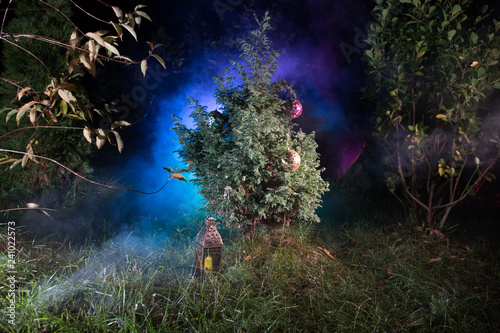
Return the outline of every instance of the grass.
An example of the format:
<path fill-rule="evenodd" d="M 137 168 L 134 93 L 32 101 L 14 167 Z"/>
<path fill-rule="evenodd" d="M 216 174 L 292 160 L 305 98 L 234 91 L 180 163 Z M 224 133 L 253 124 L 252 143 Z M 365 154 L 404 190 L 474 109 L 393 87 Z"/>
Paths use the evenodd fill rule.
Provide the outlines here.
<path fill-rule="evenodd" d="M 124 234 L 99 244 L 76 245 L 66 242 L 30 241 L 17 234 L 16 313 L 14 326 L 7 322 L 8 288 L 5 284 L 0 287 L 0 331 L 11 332 L 492 332 L 500 330 L 500 273 L 499 250 L 483 240 L 476 240 L 465 243 L 443 242 L 424 233 L 408 228 L 383 228 L 364 223 L 354 223 L 339 228 L 327 230 L 309 226 L 257 233 L 251 239 L 223 233 L 225 244 L 221 272 L 209 272 L 202 278 L 195 278 L 190 274 L 195 255 L 193 241 L 199 224 L 155 234 L 147 238 Z M 6 282 L 7 249 L 0 248 L 0 278 Z M 0 247 L 7 242 L 4 235 Z"/>

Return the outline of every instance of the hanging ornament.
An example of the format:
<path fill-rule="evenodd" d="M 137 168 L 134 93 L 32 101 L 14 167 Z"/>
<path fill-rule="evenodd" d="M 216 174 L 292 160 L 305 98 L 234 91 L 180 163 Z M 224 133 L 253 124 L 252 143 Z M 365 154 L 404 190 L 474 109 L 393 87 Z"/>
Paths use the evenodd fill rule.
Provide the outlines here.
<path fill-rule="evenodd" d="M 300 155 L 295 151 L 290 149 L 288 149 L 284 159 L 282 159 L 283 164 L 285 169 L 292 172 L 296 170 L 300 167 L 301 161 Z"/>
<path fill-rule="evenodd" d="M 222 114 L 216 110 L 210 112 L 205 120 L 205 124 L 210 128 L 215 130 L 220 129 L 222 128 L 225 121 L 225 120 Z"/>
<path fill-rule="evenodd" d="M 285 108 L 285 115 L 286 115 L 291 118 L 294 119 L 298 117 L 302 114 L 303 109 L 301 104 L 298 100 L 294 99 L 290 99 L 290 100 L 286 102 L 284 106 Z"/>

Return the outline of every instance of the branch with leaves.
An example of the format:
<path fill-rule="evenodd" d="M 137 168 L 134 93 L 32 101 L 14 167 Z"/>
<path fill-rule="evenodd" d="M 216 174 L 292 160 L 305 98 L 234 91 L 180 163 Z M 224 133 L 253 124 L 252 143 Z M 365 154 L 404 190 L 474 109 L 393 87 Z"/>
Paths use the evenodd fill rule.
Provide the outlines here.
<path fill-rule="evenodd" d="M 66 57 L 68 68 L 68 74 L 59 78 L 55 78 L 46 66 L 47 74 L 51 78 L 50 83 L 43 91 L 37 91 L 31 87 L 7 78 L 0 79 L 17 87 L 17 107 L 5 107 L 0 112 L 6 112 L 6 122 L 15 116 L 17 125 L 21 127 L 21 121 L 25 116 L 29 119 L 31 126 L 39 126 L 41 120 L 52 126 L 62 118 L 66 117 L 76 119 L 85 124 L 83 134 L 86 140 L 90 143 L 94 142 L 98 148 L 102 148 L 106 141 L 117 147 L 120 153 L 124 145 L 117 129 L 131 125 L 126 120 L 114 120 L 114 115 L 118 112 L 106 105 L 105 109 L 90 108 L 80 98 L 78 93 L 82 88 L 77 82 L 84 74 L 84 68 L 94 77 L 97 65 L 104 65 L 103 61 L 111 61 L 130 64 L 140 64 L 142 74 L 146 76 L 147 63 L 150 58 L 154 58 L 165 68 L 164 60 L 153 51 L 160 46 L 147 41 L 150 49 L 146 58 L 139 61 L 133 61 L 130 57 L 120 54 L 118 42 L 123 39 L 123 30 L 128 31 L 137 42 L 137 30 L 143 19 L 151 20 L 147 13 L 141 10 L 147 6 L 139 5 L 130 13 L 126 13 L 116 6 L 109 6 L 113 11 L 116 17 L 116 21 L 109 21 L 97 18 L 73 2 L 76 7 L 95 19 L 110 25 L 112 31 L 100 30 L 93 32 L 84 32 L 79 28 L 59 9 L 43 1 L 39 2 L 58 12 L 74 25 L 75 29 L 71 35 L 68 42 L 60 41 L 53 38 L 26 33 L 22 34 L 10 34 L 4 30 L 3 22 L 0 31 L 0 40 L 22 49 L 35 58 L 36 56 L 16 43 L 20 38 L 34 39 L 66 49 Z M 111 126 L 107 128 L 99 128 L 95 123 L 96 119 L 107 119 Z M 10 10 L 8 6 L 3 16 Z"/>
<path fill-rule="evenodd" d="M 372 26 L 367 40 L 372 49 L 366 51 L 369 73 L 369 82 L 365 89 L 366 96 L 373 100 L 377 105 L 375 126 L 376 134 L 389 153 L 388 164 L 393 172 L 386 180 L 395 194 L 398 187 L 411 206 L 425 211 L 427 228 L 443 228 L 452 208 L 462 201 L 470 194 L 474 194 L 482 182 L 495 180 L 491 171 L 500 156 L 500 141 L 498 125 L 487 124 L 489 119 L 497 110 L 484 111 L 485 101 L 500 88 L 500 52 L 500 23 L 494 19 L 487 21 L 490 11 L 487 5 L 477 9 L 466 1 L 443 0 L 438 4 L 428 1 L 386 0 L 379 1 L 374 10 L 376 21 Z"/>
<path fill-rule="evenodd" d="M 63 10 L 45 1 L 39 0 L 44 9 L 53 11 L 74 27 L 72 34 L 62 39 L 26 32 L 10 33 L 5 25 L 8 14 L 15 9 L 10 1 L 4 10 L 0 30 L 0 41 L 20 50 L 28 57 L 36 59 L 43 67 L 50 82 L 42 90 L 38 90 L 21 80 L 0 77 L 1 81 L 16 88 L 16 94 L 9 106 L 0 107 L 0 115 L 4 116 L 7 123 L 15 119 L 17 127 L 0 136 L 0 152 L 5 153 L 0 158 L 0 164 L 11 163 L 10 170 L 19 165 L 25 167 L 29 162 L 38 163 L 41 159 L 57 165 L 79 178 L 91 183 L 109 188 L 146 194 L 155 194 L 167 185 L 154 192 L 146 192 L 115 187 L 97 182 L 87 178 L 60 162 L 36 152 L 36 136 L 39 129 L 65 129 L 80 130 L 87 142 L 94 144 L 100 149 L 108 142 L 122 152 L 124 145 L 119 130 L 132 124 L 118 117 L 118 111 L 106 103 L 103 108 L 95 108 L 89 103 L 81 80 L 87 73 L 95 78 L 97 66 L 104 66 L 107 61 L 124 64 L 139 65 L 143 76 L 147 74 L 148 62 L 153 58 L 165 68 L 164 60 L 155 52 L 162 45 L 146 42 L 150 49 L 144 59 L 134 60 L 120 52 L 120 45 L 126 32 L 138 41 L 137 31 L 144 19 L 151 22 L 149 15 L 144 10 L 146 5 L 137 5 L 132 12 L 126 13 L 119 7 L 102 3 L 109 7 L 114 18 L 110 20 L 97 17 L 73 1 L 69 2 L 76 8 L 101 24 L 106 24 L 110 28 L 86 32 L 77 26 Z M 64 51 L 66 63 L 66 72 L 57 76 L 55 71 L 45 64 L 43 60 L 24 46 L 22 42 L 33 40 L 55 46 Z M 25 152 L 4 146 L 13 140 L 18 140 L 18 134 L 28 130 L 33 131 L 28 142 L 24 144 Z M 180 170 L 165 168 L 170 174 L 169 179 L 175 179 L 186 181 Z M 82 126 L 66 126 L 62 119 L 72 119 Z M 104 127 L 99 124 L 111 124 Z"/>
<path fill-rule="evenodd" d="M 182 181 L 187 182 L 186 178 L 181 173 L 188 171 L 184 169 L 177 169 L 169 167 L 163 169 L 170 173 L 167 182 L 159 189 L 152 192 L 146 192 L 138 190 L 128 189 L 105 184 L 89 179 L 81 175 L 69 168 L 63 164 L 53 159 L 43 156 L 34 154 L 30 148 L 28 152 L 24 152 L 7 149 L 0 148 L 0 152 L 23 155 L 23 159 L 16 159 L 10 168 L 11 169 L 20 163 L 26 165 L 27 161 L 29 160 L 37 162 L 37 159 L 43 159 L 55 164 L 61 167 L 77 177 L 86 181 L 93 184 L 107 188 L 123 191 L 133 192 L 137 193 L 150 195 L 155 194 L 161 191 L 169 183 L 171 179 L 176 179 Z M 0 164 L 4 164 L 10 162 L 10 160 L 4 158 L 0 160 Z"/>

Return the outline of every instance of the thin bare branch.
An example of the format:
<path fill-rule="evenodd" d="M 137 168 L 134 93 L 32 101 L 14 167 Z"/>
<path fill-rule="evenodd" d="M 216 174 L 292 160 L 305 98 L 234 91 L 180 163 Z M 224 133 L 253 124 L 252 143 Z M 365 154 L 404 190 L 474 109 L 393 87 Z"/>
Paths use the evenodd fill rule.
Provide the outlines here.
<path fill-rule="evenodd" d="M 82 8 L 73 1 L 71 0 L 69 1 L 76 7 L 89 16 L 98 21 L 101 22 L 108 24 L 109 24 L 109 22 L 101 19 L 93 15 L 87 11 Z"/>
<path fill-rule="evenodd" d="M 26 210 L 39 210 L 54 211 L 58 211 L 54 209 L 45 208 L 41 207 L 32 208 L 26 207 L 22 207 L 20 208 L 14 208 L 2 210 L 0 210 L 0 213 L 15 211 Z"/>
<path fill-rule="evenodd" d="M 41 3 L 55 10 L 59 13 L 70 23 L 83 35 L 84 35 L 83 31 L 73 22 L 72 22 L 70 18 L 65 15 L 59 8 L 55 7 L 48 3 L 44 1 L 40 0 L 39 0 L 40 2 Z"/>
<path fill-rule="evenodd" d="M 29 34 L 3 34 L 5 35 L 0 35 L 0 39 L 8 40 L 6 39 L 10 37 L 15 38 L 29 38 L 39 40 L 51 44 L 67 49 L 71 49 L 72 48 L 69 44 L 61 42 L 55 39 L 49 37 L 37 35 Z M 138 64 L 142 61 L 128 61 L 120 60 L 100 54 L 97 54 L 97 58 L 105 60 L 123 64 Z M 76 50 L 84 52 L 88 54 L 90 50 L 79 47 L 75 47 Z M 145 59 L 147 60 L 151 55 L 150 53 Z"/>
<path fill-rule="evenodd" d="M 0 40 L 3 40 L 31 55 L 33 57 L 39 61 L 46 70 L 51 79 L 51 80 L 55 80 L 50 71 L 43 61 L 34 54 L 28 50 L 4 37 L 6 35 L 4 34 L 0 34 Z"/>
<path fill-rule="evenodd" d="M 81 127 L 59 126 L 50 126 L 46 125 L 48 126 L 27 126 L 15 129 L 4 134 L 0 136 L 0 140 L 1 139 L 15 132 L 21 131 L 29 129 L 38 129 L 42 128 L 47 129 L 67 129 L 78 130 L 82 130 L 85 128 Z"/>
<path fill-rule="evenodd" d="M 3 32 L 3 28 L 5 23 L 7 13 L 9 9 L 10 5 L 12 1 L 13 0 L 10 0 L 4 12 L 4 14 L 0 28 L 0 36 Z"/>
<path fill-rule="evenodd" d="M 79 178 L 80 178 L 90 183 L 100 186 L 112 189 L 123 191 L 132 192 L 149 195 L 155 194 L 161 191 L 169 183 L 170 179 L 159 189 L 153 192 L 145 192 L 141 191 L 122 188 L 100 183 L 89 179 L 79 174 L 68 167 L 57 161 L 53 159 L 47 157 L 34 154 L 30 153 L 13 150 L 0 148 L 0 152 L 12 153 L 17 154 L 25 155 L 46 160 L 47 160 L 63 168 Z"/>

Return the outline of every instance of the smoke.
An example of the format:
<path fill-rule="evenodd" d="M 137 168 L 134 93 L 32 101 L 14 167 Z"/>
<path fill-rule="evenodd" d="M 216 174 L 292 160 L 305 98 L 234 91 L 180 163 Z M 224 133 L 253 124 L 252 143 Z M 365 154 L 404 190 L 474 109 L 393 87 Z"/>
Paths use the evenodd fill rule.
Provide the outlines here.
<path fill-rule="evenodd" d="M 71 266 L 76 264 L 80 267 L 74 272 L 65 273 L 68 267 L 63 267 L 59 273 L 49 276 L 39 283 L 37 292 L 33 296 L 33 303 L 50 311 L 59 311 L 58 307 L 66 307 L 70 306 L 79 307 L 89 302 L 90 309 L 87 311 L 95 311 L 102 306 L 111 311 L 125 301 L 125 283 L 132 284 L 140 277 L 145 282 L 154 275 L 157 268 L 157 263 L 168 260 L 176 267 L 181 267 L 182 271 L 176 268 L 177 273 L 189 274 L 190 270 L 183 268 L 191 266 L 179 256 L 169 256 L 171 250 L 174 242 L 162 231 L 148 235 L 134 235 L 123 232 L 98 246 L 87 246 L 69 254 Z M 134 297 L 133 293 L 127 293 L 127 297 Z M 142 301 L 139 296 L 136 301 Z M 123 299 L 116 299 L 123 296 Z"/>

